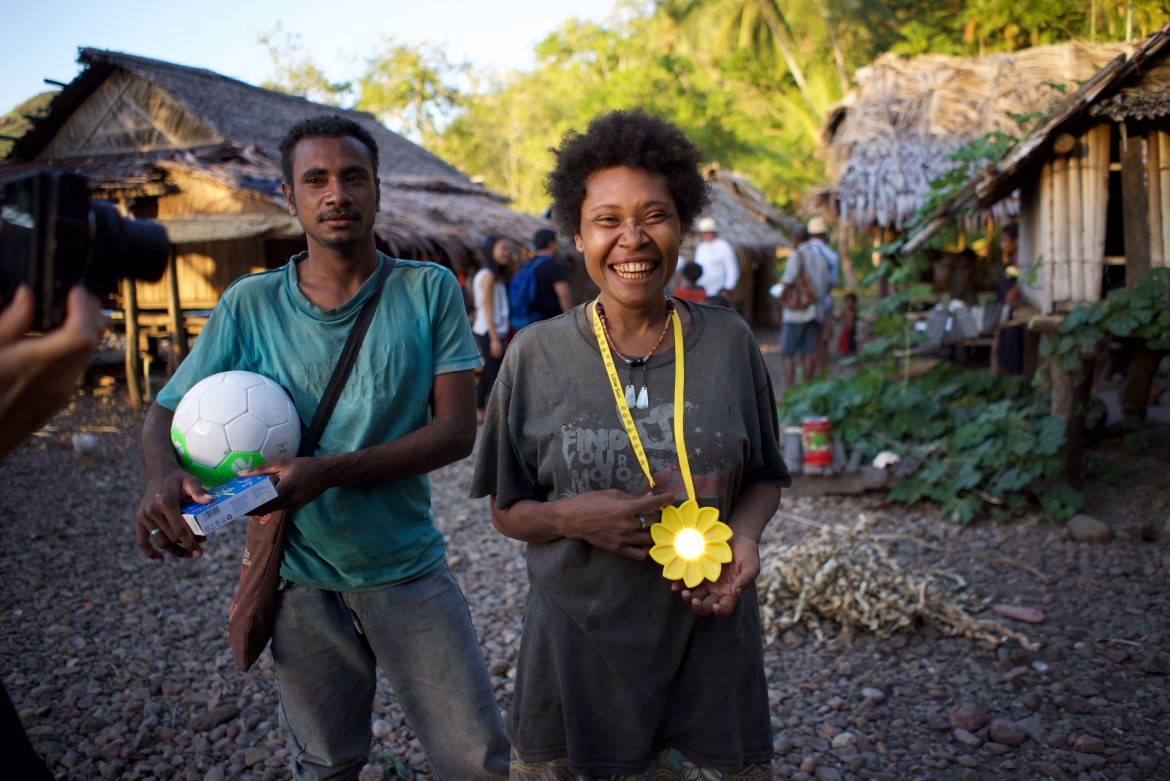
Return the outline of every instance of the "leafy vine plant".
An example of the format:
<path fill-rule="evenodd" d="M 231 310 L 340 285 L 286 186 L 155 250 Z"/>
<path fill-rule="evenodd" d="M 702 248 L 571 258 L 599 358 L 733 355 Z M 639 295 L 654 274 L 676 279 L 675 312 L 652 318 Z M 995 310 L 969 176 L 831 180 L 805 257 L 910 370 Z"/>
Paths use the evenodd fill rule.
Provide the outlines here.
<path fill-rule="evenodd" d="M 1122 288 L 1111 290 L 1098 302 L 1078 304 L 1063 319 L 1054 337 L 1045 340 L 1041 345 L 1041 355 L 1049 358 L 1063 371 L 1072 372 L 1078 369 L 1085 358 L 1094 354 L 1099 343 L 1111 337 L 1136 337 L 1144 340 L 1149 349 L 1165 352 L 1158 366 L 1162 372 L 1170 373 L 1170 267 L 1156 267 L 1149 270 L 1138 279 L 1132 289 Z"/>
<path fill-rule="evenodd" d="M 788 390 L 781 414 L 791 426 L 807 416 L 824 416 L 830 419 L 834 438 L 871 458 L 881 451 L 892 451 L 901 458 L 888 499 L 900 503 L 936 502 L 945 521 L 964 524 L 982 519 L 1005 520 L 1039 506 L 1053 519 L 1066 520 L 1084 507 L 1082 494 L 1060 479 L 1065 467 L 1066 419 L 1051 415 L 1051 401 L 1046 389 L 1016 378 L 939 362 L 931 365 L 916 361 L 914 348 L 927 337 L 915 330 L 910 312 L 932 296 L 929 286 L 919 283 L 927 262 L 922 254 L 900 256 L 901 241 L 879 249 L 882 261 L 862 283 L 868 288 L 884 277 L 892 292 L 866 308 L 873 331 L 857 358 L 845 363 L 845 372 Z M 952 157 L 962 164 L 936 184 L 919 214 L 932 212 L 945 194 L 963 186 L 981 164 L 1004 151 L 1014 140 L 1000 133 L 972 141 Z"/>

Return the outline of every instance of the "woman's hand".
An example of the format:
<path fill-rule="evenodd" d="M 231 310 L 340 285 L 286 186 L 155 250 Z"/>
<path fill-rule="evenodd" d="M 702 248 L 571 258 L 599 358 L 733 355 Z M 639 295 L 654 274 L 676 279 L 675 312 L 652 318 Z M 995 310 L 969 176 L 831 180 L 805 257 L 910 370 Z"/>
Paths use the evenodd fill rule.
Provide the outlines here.
<path fill-rule="evenodd" d="M 532 543 L 548 542 L 562 538 L 580 539 L 597 548 L 634 560 L 645 560 L 653 543 L 648 527 L 660 520 L 661 508 L 677 501 L 674 494 L 636 496 L 614 489 L 583 494 L 553 502 L 521 501 L 504 510 L 497 509 L 492 497 L 492 520 L 497 530 L 510 537 Z"/>
<path fill-rule="evenodd" d="M 744 589 L 751 585 L 760 573 L 759 544 L 748 536 L 736 534 L 729 541 L 733 556 L 732 561 L 722 566 L 720 576 L 715 582 L 705 581 L 693 589 L 687 589 L 681 580 L 672 582 L 672 591 L 681 592 L 682 599 L 690 603 L 694 612 L 702 617 L 731 615 Z"/>

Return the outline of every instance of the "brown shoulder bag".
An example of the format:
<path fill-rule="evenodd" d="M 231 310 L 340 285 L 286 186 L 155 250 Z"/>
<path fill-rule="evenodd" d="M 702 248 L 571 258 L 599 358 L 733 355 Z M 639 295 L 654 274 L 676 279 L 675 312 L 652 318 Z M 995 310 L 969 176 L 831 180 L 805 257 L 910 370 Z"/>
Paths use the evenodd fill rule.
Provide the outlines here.
<path fill-rule="evenodd" d="M 264 516 L 250 517 L 241 564 L 239 583 L 229 611 L 228 639 L 239 669 L 244 672 L 250 669 L 272 638 L 284 545 L 290 517 L 286 511 L 280 510 Z M 307 457 L 313 454 L 347 378 L 376 309 L 382 286 L 395 264 L 394 258 L 386 258 L 376 285 L 354 323 L 309 429 L 298 450 L 298 457 Z"/>

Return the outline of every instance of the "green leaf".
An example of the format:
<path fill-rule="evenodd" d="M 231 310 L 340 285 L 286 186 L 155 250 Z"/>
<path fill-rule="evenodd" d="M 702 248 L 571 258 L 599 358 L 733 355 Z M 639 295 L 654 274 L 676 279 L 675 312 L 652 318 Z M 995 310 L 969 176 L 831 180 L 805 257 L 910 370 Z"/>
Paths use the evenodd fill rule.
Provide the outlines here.
<path fill-rule="evenodd" d="M 1046 513 L 1055 520 L 1061 521 L 1066 520 L 1082 510 L 1084 506 L 1084 499 L 1081 493 L 1066 483 L 1059 483 L 1048 489 L 1040 498 L 1041 504 Z"/>

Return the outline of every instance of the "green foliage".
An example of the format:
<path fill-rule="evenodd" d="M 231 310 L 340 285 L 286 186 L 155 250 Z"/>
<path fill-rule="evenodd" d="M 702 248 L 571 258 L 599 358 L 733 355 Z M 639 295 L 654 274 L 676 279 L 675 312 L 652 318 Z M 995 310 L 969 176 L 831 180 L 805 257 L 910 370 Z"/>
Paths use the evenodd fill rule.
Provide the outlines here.
<path fill-rule="evenodd" d="M 1170 267 L 1156 267 L 1146 272 L 1136 283 L 1134 289 L 1114 289 L 1098 302 L 1079 304 L 1064 317 L 1055 335 L 1042 341 L 1040 348 L 1041 355 L 1049 357 L 1062 371 L 1073 372 L 1080 368 L 1082 361 L 1093 356 L 1100 341 L 1112 337 L 1137 337 L 1145 340 L 1148 347 L 1155 350 L 1170 350 Z M 1161 360 L 1160 369 L 1170 373 L 1170 352 Z"/>
<path fill-rule="evenodd" d="M 0 117 L 0 136 L 7 136 L 13 138 L 19 138 L 32 127 L 28 117 L 39 117 L 45 114 L 51 101 L 57 93 L 52 91 L 38 94 L 14 107 L 9 113 Z M 0 137 L 0 160 L 7 156 L 14 142 Z"/>
<path fill-rule="evenodd" d="M 1083 505 L 1076 490 L 1049 483 L 1063 467 L 1061 452 L 1065 439 L 1065 420 L 1049 414 L 1047 399 L 1018 379 L 941 363 L 908 382 L 902 381 L 889 364 L 863 365 L 853 374 L 804 385 L 788 393 L 784 414 L 791 423 L 810 415 L 829 417 L 834 436 L 872 456 L 885 449 L 900 455 L 904 473 L 889 493 L 889 500 L 911 504 L 922 501 L 938 502 L 944 519 L 954 523 L 968 523 L 982 517 L 1001 519 L 1023 511 L 1036 500 L 1055 518 L 1066 519 Z"/>
<path fill-rule="evenodd" d="M 282 40 L 278 31 L 260 39 L 274 57 L 276 87 L 322 102 L 367 109 L 489 187 L 512 198 L 514 208 L 537 213 L 546 207 L 542 184 L 550 162 L 548 151 L 568 129 L 582 129 L 590 119 L 611 108 L 642 106 L 679 124 L 704 152 L 707 161 L 747 175 L 777 206 L 794 210 L 809 191 L 824 184 L 824 165 L 815 153 L 826 112 L 850 89 L 855 72 L 885 51 L 907 54 L 941 53 L 974 56 L 1074 38 L 1116 40 L 1123 36 L 1124 10 L 1120 4 L 1094 3 L 1090 12 L 1083 0 L 1049 0 L 1031 4 L 991 0 L 727 0 L 617 0 L 611 16 L 601 25 L 572 19 L 539 44 L 535 71 L 484 75 L 447 61 L 441 50 L 425 44 L 388 42 L 385 52 L 355 65 L 349 81 L 332 81 L 303 55 L 296 39 Z M 958 186 L 993 153 L 1001 139 L 987 137 L 959 154 L 954 179 L 940 183 L 938 197 Z M 1135 34 L 1145 35 L 1170 20 L 1162 0 L 1137 0 L 1132 4 Z"/>
<path fill-rule="evenodd" d="M 375 753 L 372 758 L 376 761 L 387 766 L 383 774 L 384 781 L 392 781 L 392 779 L 403 779 L 403 781 L 413 778 L 413 773 L 403 759 L 396 754 L 390 751 L 383 750 Z"/>

